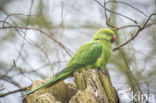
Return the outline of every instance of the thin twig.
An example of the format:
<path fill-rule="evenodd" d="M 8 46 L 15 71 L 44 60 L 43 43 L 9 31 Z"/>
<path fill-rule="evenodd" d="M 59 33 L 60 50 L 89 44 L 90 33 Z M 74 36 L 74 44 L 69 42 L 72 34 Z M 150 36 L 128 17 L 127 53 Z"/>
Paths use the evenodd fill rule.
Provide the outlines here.
<path fill-rule="evenodd" d="M 0 97 L 4 97 L 4 96 L 12 94 L 18 92 L 24 91 L 30 86 L 28 86 L 15 90 L 11 91 L 6 93 L 0 94 Z"/>
<path fill-rule="evenodd" d="M 2 20 L 3 24 L 1 25 L 5 26 L 5 24 L 8 18 L 10 18 L 12 16 L 40 16 L 38 15 L 32 15 L 28 14 L 16 13 L 12 13 L 10 14 L 9 14 L 5 17 L 3 21 Z"/>
<path fill-rule="evenodd" d="M 135 25 L 128 25 L 117 27 L 111 29 L 115 30 L 122 29 L 132 27 L 136 27 L 141 28 L 141 26 L 137 24 L 133 24 Z"/>
<path fill-rule="evenodd" d="M 118 1 L 108 1 L 104 4 L 106 5 L 110 3 L 117 3 L 124 4 L 134 9 L 142 14 L 147 17 L 149 16 L 142 11 L 137 8 L 126 2 Z"/>
<path fill-rule="evenodd" d="M 107 12 L 105 8 L 106 8 L 106 5 L 105 0 L 104 1 L 104 9 L 106 21 L 107 23 L 108 17 L 107 16 Z"/>
<path fill-rule="evenodd" d="M 24 41 L 27 35 L 27 29 L 25 29 L 23 40 L 22 45 L 21 45 L 19 53 L 16 61 L 18 62 L 18 60 L 21 56 L 25 45 L 25 42 Z M 33 0 L 31 0 L 31 3 L 28 17 L 26 23 L 25 28 L 29 25 L 30 17 L 32 10 L 33 4 Z"/>
<path fill-rule="evenodd" d="M 138 89 L 139 89 L 140 93 L 143 94 L 143 92 L 142 91 L 139 84 L 136 80 L 133 74 L 132 73 L 127 61 L 123 52 L 121 51 L 120 51 L 123 58 L 125 62 L 128 69 L 128 71 L 133 79 L 135 83 L 136 84 Z M 146 101 L 146 97 L 143 95 L 143 97 Z"/>

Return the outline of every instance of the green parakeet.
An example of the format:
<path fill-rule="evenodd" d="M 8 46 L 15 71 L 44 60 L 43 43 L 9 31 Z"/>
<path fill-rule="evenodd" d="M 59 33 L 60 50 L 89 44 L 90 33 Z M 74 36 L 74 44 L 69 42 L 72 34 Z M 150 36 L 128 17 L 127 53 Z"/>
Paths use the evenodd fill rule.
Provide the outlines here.
<path fill-rule="evenodd" d="M 64 79 L 69 76 L 75 71 L 79 70 L 80 69 L 86 69 L 93 68 L 104 69 L 109 61 L 112 53 L 112 44 L 115 40 L 115 36 L 114 32 L 110 29 L 106 28 L 102 28 L 98 30 L 94 36 L 91 41 L 84 43 L 77 51 L 74 55 L 69 61 L 66 67 L 61 72 L 57 73 L 55 77 L 50 81 L 48 83 L 44 84 L 40 87 L 34 90 L 30 91 L 25 95 L 27 95 L 31 94 L 37 91 L 42 88 L 46 87 L 53 84 L 62 79 Z"/>

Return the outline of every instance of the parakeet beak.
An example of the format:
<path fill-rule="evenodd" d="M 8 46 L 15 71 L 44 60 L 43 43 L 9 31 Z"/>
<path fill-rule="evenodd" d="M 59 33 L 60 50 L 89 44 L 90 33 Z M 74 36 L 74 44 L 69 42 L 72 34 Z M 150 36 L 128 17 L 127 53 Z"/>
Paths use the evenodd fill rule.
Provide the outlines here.
<path fill-rule="evenodd" d="M 115 35 L 112 35 L 111 42 L 112 43 L 114 43 L 116 39 Z"/>

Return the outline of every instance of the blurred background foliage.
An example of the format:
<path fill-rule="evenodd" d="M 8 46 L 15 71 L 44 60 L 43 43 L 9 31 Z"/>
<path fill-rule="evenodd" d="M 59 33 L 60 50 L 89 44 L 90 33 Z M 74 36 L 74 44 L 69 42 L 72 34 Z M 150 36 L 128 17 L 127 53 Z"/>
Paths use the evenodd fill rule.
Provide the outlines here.
<path fill-rule="evenodd" d="M 69 1 L 61 0 L 0 0 L 0 73 L 0 94 L 6 93 L 31 85 L 32 81 L 40 79 L 45 79 L 53 75 L 65 67 L 67 62 L 79 47 L 83 43 L 91 39 L 94 34 L 99 28 L 104 27 L 111 27 L 106 24 L 106 20 L 105 11 L 98 3 L 104 4 L 104 0 L 95 1 L 97 0 L 67 0 Z M 141 91 L 145 94 L 152 94 L 156 97 L 156 30 L 156 18 L 154 15 L 150 21 L 151 25 L 144 30 L 140 32 L 138 36 L 133 40 L 129 43 L 120 49 L 114 51 L 112 56 L 111 61 L 107 66 L 110 73 L 112 82 L 118 91 L 122 101 L 128 103 L 128 101 L 125 95 L 130 96 L 132 92 L 137 93 Z M 151 13 L 156 13 L 156 0 L 145 0 L 141 1 L 137 0 L 121 0 L 117 3 L 118 0 L 112 0 L 112 2 L 107 3 L 107 9 L 121 14 L 133 19 L 133 20 L 137 21 L 137 24 L 142 26 L 147 19 Z M 138 29 L 139 28 L 135 26 L 129 27 L 115 30 L 116 35 L 117 39 L 116 44 L 114 44 L 114 48 L 126 41 L 133 36 Z M 107 11 L 107 15 L 111 24 L 115 26 L 119 27 L 127 25 L 135 25 L 136 23 L 116 13 L 110 12 Z M 8 103 L 11 101 L 21 102 L 22 100 L 20 96 L 25 89 L 23 89 L 19 92 L 14 93 L 1 97 L 0 98 L 0 102 Z M 73 80 L 70 79 L 66 82 L 70 82 Z M 129 4 L 130 5 L 125 5 L 124 3 Z M 123 3 L 118 3 L 120 2 L 125 2 Z M 138 9 L 134 9 L 134 7 Z"/>

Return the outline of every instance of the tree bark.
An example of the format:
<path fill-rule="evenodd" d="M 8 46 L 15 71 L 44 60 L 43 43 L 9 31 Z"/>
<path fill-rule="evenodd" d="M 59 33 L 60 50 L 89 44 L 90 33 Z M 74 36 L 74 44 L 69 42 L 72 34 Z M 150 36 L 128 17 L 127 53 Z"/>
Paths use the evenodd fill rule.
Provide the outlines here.
<path fill-rule="evenodd" d="M 120 103 L 120 100 L 116 90 L 112 85 L 108 71 L 105 68 L 105 71 L 101 71 L 96 69 L 90 69 L 86 70 L 83 70 L 81 73 L 77 72 L 74 73 L 75 84 L 67 84 L 63 82 L 65 81 L 61 81 L 54 85 L 45 89 L 42 89 L 26 97 L 26 103 Z M 31 90 L 35 89 L 35 88 L 39 87 L 44 83 L 45 83 L 50 80 L 46 80 L 42 82 L 40 81 L 34 81 L 32 84 Z"/>

